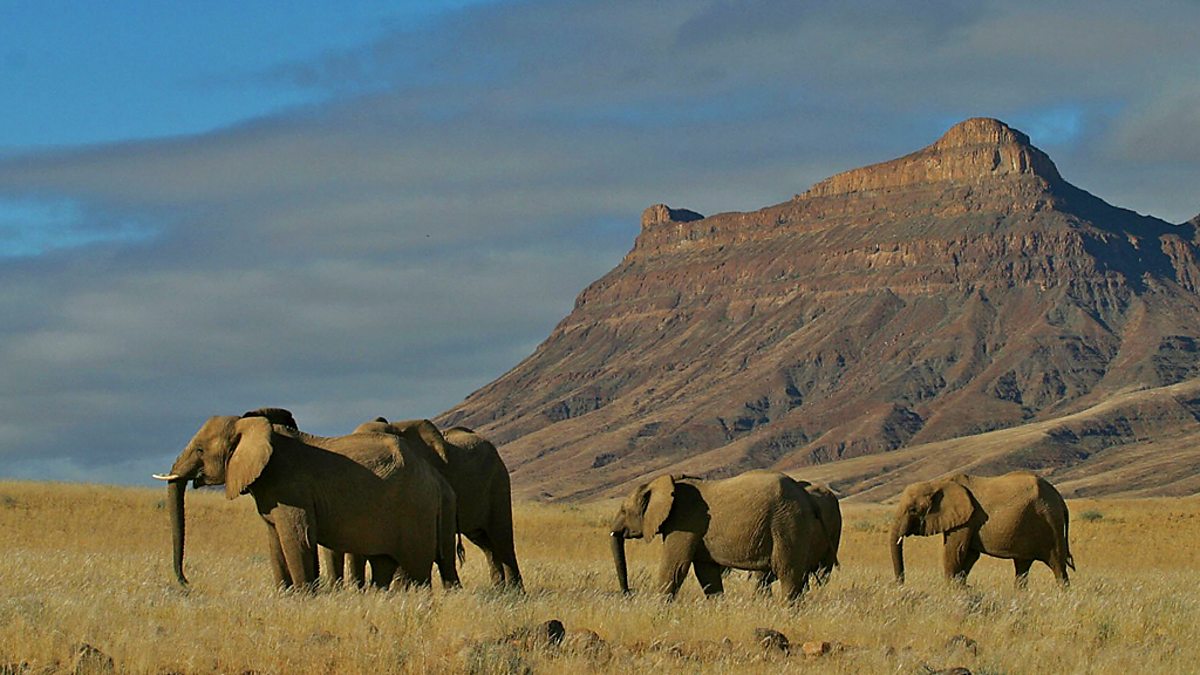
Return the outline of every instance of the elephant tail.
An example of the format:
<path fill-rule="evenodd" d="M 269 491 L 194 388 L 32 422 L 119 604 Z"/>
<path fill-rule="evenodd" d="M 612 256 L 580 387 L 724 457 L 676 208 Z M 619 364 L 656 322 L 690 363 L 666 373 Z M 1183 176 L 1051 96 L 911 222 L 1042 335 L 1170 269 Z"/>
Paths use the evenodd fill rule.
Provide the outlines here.
<path fill-rule="evenodd" d="M 461 564 L 465 563 L 465 548 L 463 544 L 461 533 L 456 533 L 456 555 L 459 563 Z"/>
<path fill-rule="evenodd" d="M 1077 571 L 1075 565 L 1074 560 L 1069 547 L 1069 512 L 1064 511 L 1063 536 L 1064 557 L 1067 567 L 1073 571 Z"/>

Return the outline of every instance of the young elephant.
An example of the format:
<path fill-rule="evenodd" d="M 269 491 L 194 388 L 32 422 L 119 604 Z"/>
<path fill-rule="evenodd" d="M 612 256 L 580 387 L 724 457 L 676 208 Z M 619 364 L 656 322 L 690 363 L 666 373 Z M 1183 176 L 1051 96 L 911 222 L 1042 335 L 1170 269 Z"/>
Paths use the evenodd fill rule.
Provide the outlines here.
<path fill-rule="evenodd" d="M 661 476 L 635 489 L 623 503 L 612 523 L 612 548 L 619 583 L 623 592 L 629 592 L 624 540 L 663 535 L 664 551 L 659 570 L 658 589 L 673 598 L 691 567 L 704 592 L 709 595 L 723 592 L 722 573 L 725 568 L 770 572 L 779 579 L 784 596 L 792 601 L 805 591 L 809 575 L 820 566 L 822 556 L 828 549 L 827 534 L 818 517 L 815 504 L 802 487 L 786 475 L 769 471 L 752 471 L 727 479 L 710 481 L 680 476 Z"/>
<path fill-rule="evenodd" d="M 390 434 L 356 434 L 334 438 L 313 437 L 281 425 L 272 425 L 269 418 L 253 415 L 246 417 L 211 417 L 184 448 L 168 475 L 154 476 L 167 482 L 174 537 L 174 566 L 177 579 L 183 585 L 184 489 L 188 479 L 198 486 L 224 484 L 227 499 L 250 493 L 267 528 L 274 579 L 282 586 L 309 585 L 316 581 L 318 545 L 368 555 L 383 579 L 399 571 L 398 581 L 428 585 L 435 560 L 446 586 L 459 584 L 453 558 L 453 524 L 455 520 L 452 491 L 443 478 L 400 439 Z"/>
<path fill-rule="evenodd" d="M 1033 562 L 1041 561 L 1048 565 L 1063 585 L 1068 583 L 1067 568 L 1074 569 L 1074 562 L 1068 546 L 1069 514 L 1063 498 L 1050 483 L 1030 472 L 1014 472 L 996 477 L 973 476 L 964 474 L 909 485 L 900 498 L 891 535 L 891 550 L 897 581 L 904 582 L 903 538 L 907 536 L 944 534 L 943 568 L 946 578 L 964 581 L 981 554 L 1013 560 L 1018 587 L 1024 585 Z"/>

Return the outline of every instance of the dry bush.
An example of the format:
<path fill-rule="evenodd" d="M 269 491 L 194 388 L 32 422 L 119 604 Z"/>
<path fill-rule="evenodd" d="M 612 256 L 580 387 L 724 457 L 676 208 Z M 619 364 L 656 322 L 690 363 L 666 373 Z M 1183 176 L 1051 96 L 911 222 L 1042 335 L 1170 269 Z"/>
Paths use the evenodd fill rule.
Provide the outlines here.
<path fill-rule="evenodd" d="M 974 673 L 1193 671 L 1200 655 L 1193 629 L 1200 619 L 1200 576 L 1195 543 L 1200 533 L 1200 499 L 1071 502 L 1072 513 L 1095 511 L 1103 517 L 1072 521 L 1072 548 L 1079 570 L 1069 591 L 1057 589 L 1047 568 L 1037 565 L 1024 592 L 1013 588 L 1011 562 L 983 558 L 964 589 L 942 583 L 938 538 L 907 540 L 908 584 L 893 585 L 887 547 L 888 507 L 846 503 L 842 566 L 827 585 L 813 590 L 796 606 L 754 596 L 745 572 L 731 573 L 724 597 L 706 601 L 692 580 L 672 604 L 643 591 L 625 599 L 617 592 L 605 526 L 616 505 L 611 502 L 571 506 L 523 504 L 516 509 L 518 550 L 528 590 L 524 595 L 488 590 L 483 556 L 469 544 L 462 591 L 416 590 L 395 593 L 333 589 L 309 595 L 272 590 L 262 529 L 248 497 L 228 503 L 219 492 L 188 492 L 188 572 L 193 587 L 184 593 L 171 583 L 169 529 L 160 491 L 99 486 L 0 482 L 0 672 L 70 672 L 81 644 L 93 645 L 121 672 L 329 673 L 392 672 L 746 672 L 777 671 L 907 673 L 964 665 Z M 650 585 L 659 545 L 628 543 L 631 584 L 644 591 Z M 791 652 L 760 646 L 754 634 L 759 626 L 780 631 L 789 638 Z M 560 645 L 540 636 L 538 626 L 553 617 L 568 629 Z M 806 657 L 800 645 L 825 641 L 822 656 Z"/>

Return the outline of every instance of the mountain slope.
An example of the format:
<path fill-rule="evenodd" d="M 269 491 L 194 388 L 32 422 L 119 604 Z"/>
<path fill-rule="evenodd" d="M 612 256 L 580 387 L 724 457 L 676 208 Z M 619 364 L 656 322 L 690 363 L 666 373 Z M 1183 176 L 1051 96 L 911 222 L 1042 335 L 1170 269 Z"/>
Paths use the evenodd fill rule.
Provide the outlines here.
<path fill-rule="evenodd" d="M 1051 160 L 1020 133 L 995 120 L 979 118 L 959 123 L 934 144 L 905 157 L 832 176 L 787 202 L 748 213 L 725 213 L 709 217 L 660 205 L 647 209 L 635 246 L 616 268 L 581 292 L 574 309 L 528 359 L 439 418 L 439 422 L 473 426 L 501 442 L 519 494 L 545 498 L 574 498 L 606 493 L 657 470 L 722 475 L 758 466 L 790 470 L 1058 418 L 1102 403 L 1119 392 L 1165 386 L 1200 376 L 1200 253 L 1196 224 L 1173 225 L 1110 205 L 1064 181 Z M 1032 460 L 1028 466 L 1053 468 L 1052 451 Z"/>

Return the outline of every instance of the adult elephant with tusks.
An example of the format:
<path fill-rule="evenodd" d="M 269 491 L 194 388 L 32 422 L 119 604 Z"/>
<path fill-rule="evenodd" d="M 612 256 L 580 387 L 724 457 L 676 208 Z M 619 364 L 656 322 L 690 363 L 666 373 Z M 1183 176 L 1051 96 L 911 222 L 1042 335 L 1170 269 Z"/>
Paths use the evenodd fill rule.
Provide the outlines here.
<path fill-rule="evenodd" d="M 722 574 L 726 568 L 768 572 L 779 579 L 786 600 L 794 600 L 805 591 L 809 577 L 820 567 L 823 555 L 829 550 L 829 537 L 810 495 L 793 478 L 771 471 L 752 471 L 724 480 L 705 480 L 682 476 L 663 475 L 635 489 L 622 504 L 612 524 L 612 549 L 621 591 L 630 592 L 624 540 L 663 535 L 663 552 L 658 575 L 658 590 L 673 598 L 691 568 L 707 596 L 723 592 Z"/>
<path fill-rule="evenodd" d="M 1068 585 L 1068 568 L 1075 569 L 1068 541 L 1069 513 L 1063 497 L 1049 482 L 1032 473 L 1018 471 L 995 477 L 974 476 L 963 474 L 909 485 L 900 497 L 890 538 L 895 575 L 899 582 L 904 582 L 903 538 L 909 536 L 943 534 L 943 568 L 946 578 L 964 581 L 981 554 L 1014 560 L 1017 586 L 1024 585 L 1033 562 L 1041 561 L 1048 565 L 1062 585 Z"/>
<path fill-rule="evenodd" d="M 224 485 L 227 499 L 250 493 L 268 532 L 269 558 L 276 583 L 284 587 L 311 586 L 318 576 L 317 545 L 368 556 L 374 573 L 395 583 L 429 584 L 435 561 L 445 586 L 459 585 L 454 560 L 454 514 L 451 488 L 440 475 L 393 434 L 364 433 L 332 438 L 312 436 L 283 425 L 272 425 L 271 420 L 252 411 L 246 417 L 222 416 L 209 418 L 181 452 L 168 474 L 154 477 L 167 482 L 173 533 L 174 572 L 180 584 L 188 583 L 183 573 L 185 485 Z"/>

